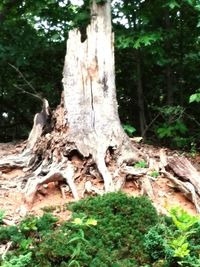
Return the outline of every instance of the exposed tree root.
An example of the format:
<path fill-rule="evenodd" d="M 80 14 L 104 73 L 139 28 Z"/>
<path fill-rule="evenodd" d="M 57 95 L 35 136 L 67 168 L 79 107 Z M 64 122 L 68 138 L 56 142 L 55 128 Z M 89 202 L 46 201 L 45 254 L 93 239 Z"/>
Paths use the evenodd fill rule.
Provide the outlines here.
<path fill-rule="evenodd" d="M 195 206 L 198 213 L 200 213 L 200 174 L 194 167 L 186 158 L 182 157 L 175 157 L 167 158 L 166 154 L 165 154 L 164 150 L 160 150 L 161 167 L 161 171 L 163 175 L 173 182 L 177 189 L 181 191 L 189 200 L 193 202 Z M 174 174 L 170 173 L 171 170 Z"/>
<path fill-rule="evenodd" d="M 103 194 L 104 190 L 100 189 L 92 184 L 88 177 L 103 178 L 105 185 L 105 191 L 117 191 L 124 187 L 126 180 L 134 179 L 140 187 L 142 193 L 147 195 L 154 201 L 155 196 L 154 191 L 154 185 L 152 177 L 150 177 L 150 173 L 155 170 L 173 182 L 174 186 L 184 194 L 189 200 L 193 202 L 196 208 L 197 212 L 200 212 L 200 194 L 199 173 L 186 158 L 180 157 L 168 157 L 163 149 L 160 150 L 159 158 L 155 158 L 153 155 L 149 156 L 146 154 L 149 159 L 149 167 L 143 169 L 133 167 L 133 164 L 126 162 L 120 165 L 116 160 L 117 156 L 115 151 L 107 150 L 105 157 L 100 156 L 93 159 L 92 157 L 84 158 L 78 152 L 76 146 L 72 143 L 67 142 L 67 132 L 62 132 L 63 127 L 66 127 L 61 119 L 64 113 L 62 106 L 59 106 L 53 115 L 52 125 L 53 131 L 44 135 L 42 131 L 38 136 L 32 149 L 26 148 L 21 154 L 7 157 L 0 161 L 0 167 L 3 172 L 15 168 L 23 168 L 26 173 L 26 177 L 17 177 L 17 183 L 27 181 L 26 185 L 22 186 L 24 195 L 24 204 L 33 205 L 35 195 L 42 185 L 52 182 L 63 182 L 67 184 L 75 200 L 82 198 L 85 193 L 90 194 Z M 88 178 L 85 183 L 85 187 L 82 193 L 78 192 L 75 179 L 83 179 L 86 174 Z M 66 186 L 62 185 L 61 190 L 64 199 L 65 197 Z M 13 187 L 14 180 L 10 186 Z"/>
<path fill-rule="evenodd" d="M 5 259 L 6 255 L 11 247 L 13 243 L 12 241 L 8 242 L 7 244 L 0 247 L 0 253 L 3 261 Z"/>
<path fill-rule="evenodd" d="M 34 200 L 35 195 L 39 187 L 39 186 L 53 182 L 66 181 L 66 182 L 71 190 L 73 196 L 75 200 L 78 200 L 79 198 L 77 190 L 73 180 L 74 176 L 74 169 L 72 164 L 68 161 L 67 163 L 61 162 L 58 166 L 52 167 L 51 168 L 46 175 L 43 176 L 39 176 L 33 173 L 33 176 L 29 178 L 29 179 L 24 190 L 24 200 L 26 204 L 32 205 Z"/>

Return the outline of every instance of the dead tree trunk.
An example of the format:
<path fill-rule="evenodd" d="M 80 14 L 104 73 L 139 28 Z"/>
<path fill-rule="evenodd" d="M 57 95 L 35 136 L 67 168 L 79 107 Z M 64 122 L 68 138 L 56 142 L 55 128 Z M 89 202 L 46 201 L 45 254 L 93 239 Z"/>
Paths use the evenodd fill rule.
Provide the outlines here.
<path fill-rule="evenodd" d="M 48 116 L 43 116 L 43 111 L 35 117 L 33 129 L 29 138 L 27 147 L 24 154 L 33 155 L 31 162 L 29 162 L 29 176 L 26 177 L 28 181 L 24 189 L 25 201 L 31 203 L 38 188 L 45 183 L 64 180 L 68 183 L 75 199 L 79 198 L 75 179 L 85 173 L 90 161 L 98 171 L 99 175 L 103 178 L 105 191 L 113 191 L 118 189 L 123 183 L 123 179 L 119 179 L 118 171 L 124 162 L 134 162 L 139 160 L 141 153 L 133 145 L 121 126 L 118 114 L 118 107 L 116 97 L 114 58 L 114 36 L 112 32 L 111 21 L 111 1 L 109 0 L 102 4 L 98 4 L 94 0 L 91 7 L 91 22 L 87 29 L 87 38 L 83 43 L 80 31 L 76 29 L 69 32 L 69 38 L 67 42 L 67 51 L 63 74 L 63 82 L 64 92 L 62 98 L 61 104 L 52 115 L 51 132 L 49 133 L 44 132 L 46 117 L 49 118 L 48 107 L 42 108 Z M 79 164 L 73 162 L 72 157 L 75 154 L 79 156 Z M 28 167 L 24 163 L 25 157 L 21 166 Z M 108 165 L 112 160 L 112 168 Z"/>
<path fill-rule="evenodd" d="M 87 39 L 82 43 L 80 31 L 76 30 L 70 32 L 67 44 L 67 54 L 65 60 L 65 65 L 63 75 L 64 97 L 65 109 L 67 113 L 68 133 L 68 140 L 76 145 L 78 151 L 85 157 L 92 156 L 104 180 L 106 191 L 114 191 L 112 177 L 108 171 L 105 162 L 106 151 L 110 148 L 114 149 L 117 160 L 120 164 L 125 160 L 137 160 L 138 156 L 138 152 L 133 148 L 128 138 L 122 129 L 118 115 L 118 110 L 116 96 L 115 80 L 114 57 L 114 38 L 111 26 L 111 6 L 109 1 L 103 5 L 98 5 L 93 1 L 91 12 L 91 23 L 87 29 Z"/>

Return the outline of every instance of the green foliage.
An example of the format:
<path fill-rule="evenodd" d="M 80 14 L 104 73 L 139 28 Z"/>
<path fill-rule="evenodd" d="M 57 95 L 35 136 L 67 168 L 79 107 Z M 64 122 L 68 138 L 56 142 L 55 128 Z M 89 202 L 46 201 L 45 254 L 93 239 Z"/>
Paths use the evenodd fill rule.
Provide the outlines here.
<path fill-rule="evenodd" d="M 151 177 L 156 178 L 160 175 L 158 171 L 155 170 L 151 172 L 150 175 Z"/>
<path fill-rule="evenodd" d="M 198 222 L 200 220 L 199 216 L 194 216 L 190 215 L 190 214 L 179 207 L 175 207 L 171 209 L 170 208 L 169 214 L 173 221 L 173 222 L 178 229 L 183 232 L 187 232 L 191 226 Z"/>
<path fill-rule="evenodd" d="M 170 120 L 175 116 L 161 113 L 157 119 L 158 112 L 154 110 L 155 106 L 161 109 L 168 104 L 168 111 L 172 113 L 173 105 L 180 106 L 187 111 L 188 115 L 193 117 L 198 121 L 199 115 L 199 111 L 193 107 L 188 107 L 188 99 L 191 94 L 192 88 L 199 88 L 200 78 L 198 69 L 199 55 L 198 42 L 199 30 L 199 18 L 198 1 L 187 0 L 181 1 L 177 0 L 157 1 L 122 1 L 114 6 L 114 23 L 116 39 L 116 59 L 117 83 L 120 107 L 119 110 L 123 121 L 128 119 L 137 130 L 141 128 L 141 117 L 134 115 L 141 109 L 136 88 L 142 87 L 144 110 L 146 123 L 151 126 L 145 132 L 148 138 L 165 145 L 182 148 L 190 149 L 190 144 L 194 141 L 199 147 L 199 136 L 196 125 L 185 116 L 179 117 L 179 123 Z M 197 96 L 192 96 L 193 99 L 198 99 Z"/>
<path fill-rule="evenodd" d="M 198 89 L 196 93 L 191 95 L 189 99 L 189 103 L 195 102 L 199 103 L 200 101 L 200 88 L 199 91 Z"/>
<path fill-rule="evenodd" d="M 178 236 L 178 237 L 173 239 L 169 244 L 170 246 L 174 251 L 173 257 L 178 258 L 183 258 L 188 255 L 189 255 L 190 251 L 188 248 L 189 247 L 189 243 L 187 241 L 187 236 L 185 235 L 180 235 L 182 236 Z"/>
<path fill-rule="evenodd" d="M 31 259 L 32 253 L 30 252 L 24 255 L 15 256 L 11 257 L 11 259 L 7 261 L 4 261 L 2 265 L 0 266 L 5 267 L 28 267 L 31 261 Z"/>
<path fill-rule="evenodd" d="M 188 130 L 186 126 L 182 121 L 178 120 L 177 121 L 170 124 L 166 123 L 163 123 L 157 130 L 158 137 L 162 139 L 167 137 L 168 138 L 175 137 L 180 134 L 185 134 Z"/>
<path fill-rule="evenodd" d="M 1 210 L 0 211 L 0 225 L 2 223 L 5 215 L 5 211 Z"/>
<path fill-rule="evenodd" d="M 156 108 L 159 112 L 162 117 L 163 122 L 160 122 L 156 128 L 155 126 L 155 132 L 159 139 L 164 140 L 170 140 L 171 144 L 171 146 L 173 146 L 181 148 L 190 147 L 191 141 L 192 141 L 190 136 L 186 136 L 189 130 L 185 122 L 185 111 L 183 107 L 179 106 L 165 106 L 161 108 Z"/>
<path fill-rule="evenodd" d="M 163 6 L 170 7 L 168 8 L 173 9 L 177 7 L 179 8 L 180 7 L 179 3 L 175 0 L 169 0 L 171 1 L 167 1 L 167 3 Z"/>
<path fill-rule="evenodd" d="M 148 166 L 147 162 L 145 161 L 141 161 L 134 164 L 135 169 L 136 168 L 147 168 Z"/>
<path fill-rule="evenodd" d="M 0 262 L 1 266 L 6 267 L 16 266 L 17 267 L 40 267 L 44 266 L 55 267 L 59 266 L 63 267 L 67 266 L 94 267 L 102 266 L 131 267 L 170 267 L 174 266 L 195 267 L 199 266 L 200 260 L 199 254 L 200 248 L 200 221 L 199 216 L 192 216 L 182 209 L 177 207 L 170 209 L 169 213 L 169 217 L 158 216 L 155 209 L 147 198 L 143 197 L 134 198 L 129 197 L 122 193 L 110 193 L 105 195 L 97 197 L 89 197 L 83 200 L 68 205 L 72 212 L 72 219 L 63 223 L 58 223 L 57 218 L 48 213 L 39 218 L 32 216 L 27 217 L 17 226 L 13 226 L 7 227 L 3 225 L 0 229 L 0 242 L 4 243 L 12 240 L 12 249 L 7 253 L 6 258 Z"/>
<path fill-rule="evenodd" d="M 27 233 L 25 232 L 37 231 L 37 218 L 33 216 L 27 218 L 21 222 L 19 230 L 22 232 Z"/>
<path fill-rule="evenodd" d="M 150 228 L 158 222 L 158 215 L 148 199 L 143 197 L 139 198 L 128 197 L 124 194 L 120 193 L 112 193 L 99 197 L 90 197 L 75 203 L 70 204 L 69 208 L 73 211 L 73 215 L 72 219 L 61 224 L 57 224 L 56 218 L 49 214 L 44 214 L 41 218 L 31 217 L 25 218 L 18 226 L 4 227 L 0 227 L 0 241 L 3 242 L 13 241 L 12 250 L 7 255 L 6 259 L 1 262 L 1 266 L 11 266 L 7 264 L 22 264 L 18 266 L 28 266 L 33 267 L 38 266 L 82 266 L 80 267 L 89 266 L 94 267 L 100 266 L 104 267 L 111 266 L 121 267 L 126 266 L 143 266 L 149 262 L 149 257 L 144 251 L 144 237 Z"/>
<path fill-rule="evenodd" d="M 108 1 L 106 0 L 96 0 L 96 3 L 102 5 L 106 3 Z"/>
<path fill-rule="evenodd" d="M 87 199 L 74 204 L 71 207 L 75 214 L 83 213 L 83 215 L 95 217 L 98 223 L 94 229 L 93 238 L 90 239 L 91 247 L 93 247 L 92 252 L 91 252 L 94 258 L 94 263 L 97 260 L 95 256 L 97 252 L 98 258 L 99 266 L 105 266 L 103 265 L 112 261 L 116 262 L 117 258 L 120 263 L 120 258 L 129 255 L 137 260 L 142 262 L 145 255 L 141 255 L 141 251 L 140 246 L 142 246 L 143 238 L 143 233 L 149 228 L 148 224 L 155 223 L 157 217 L 148 200 L 144 198 L 129 198 L 123 194 L 111 194 L 101 197 Z M 99 233 L 101 233 L 101 238 L 97 241 L 96 239 Z M 149 214 L 144 219 L 145 212 Z M 144 220 L 145 220 L 141 226 L 140 222 Z M 101 250 L 104 247 L 106 251 Z"/>
<path fill-rule="evenodd" d="M 199 240 L 194 239 L 194 237 L 198 236 L 199 230 L 200 220 L 198 216 L 193 216 L 188 213 L 182 209 L 178 207 L 170 209 L 169 213 L 171 220 L 171 222 L 164 220 L 155 226 L 152 227 L 146 236 L 145 245 L 146 249 L 150 255 L 154 263 L 158 263 L 160 260 L 164 264 L 160 266 L 174 266 L 198 266 L 200 261 L 199 252 Z"/>
<path fill-rule="evenodd" d="M 133 47 L 137 49 L 143 47 L 143 46 L 147 46 L 151 45 L 155 42 L 161 40 L 162 38 L 160 33 L 145 33 L 147 34 L 143 34 L 136 39 L 138 40 L 135 40 Z"/>
<path fill-rule="evenodd" d="M 130 136 L 134 136 L 133 135 L 136 131 L 136 129 L 132 126 L 128 124 L 124 124 L 123 127 L 124 131 Z"/>

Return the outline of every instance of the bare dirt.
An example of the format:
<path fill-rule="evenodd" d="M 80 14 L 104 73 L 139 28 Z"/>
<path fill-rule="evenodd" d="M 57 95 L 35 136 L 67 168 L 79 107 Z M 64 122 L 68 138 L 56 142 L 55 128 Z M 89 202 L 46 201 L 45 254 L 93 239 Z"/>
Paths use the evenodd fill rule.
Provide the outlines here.
<path fill-rule="evenodd" d="M 70 212 L 64 209 L 64 204 L 74 201 L 70 192 L 67 192 L 63 197 L 59 185 L 55 183 L 49 183 L 49 184 L 40 189 L 37 194 L 33 205 L 30 209 L 30 213 L 37 215 L 41 215 L 46 207 L 54 207 L 54 212 L 60 218 L 65 220 L 70 217 Z M 192 214 L 197 214 L 194 206 L 182 193 L 178 191 L 170 181 L 160 175 L 153 180 L 154 198 L 154 204 L 158 211 L 165 214 L 167 207 L 174 206 L 180 206 Z M 13 184 L 12 188 L 7 189 L 6 185 L 15 181 L 17 177 L 22 177 L 24 174 L 23 170 L 19 169 L 13 169 L 6 173 L 4 172 L 0 172 L 0 210 L 4 210 L 6 213 L 6 218 L 9 220 L 13 220 L 13 218 L 19 219 L 19 212 L 23 199 L 23 194 L 17 184 Z M 25 143 L 20 143 L 16 144 L 12 143 L 0 143 L 0 158 L 9 155 L 17 153 L 24 147 Z M 131 180 L 126 182 L 123 191 L 129 195 L 134 196 L 139 196 L 144 193 L 140 190 L 140 186 L 137 180 Z M 141 144 L 138 144 L 141 150 L 150 149 L 155 156 L 161 148 Z M 200 155 L 197 155 L 190 159 L 196 167 L 200 167 Z M 95 181 L 96 186 L 98 183 L 101 188 L 103 184 L 100 179 L 99 181 Z M 177 152 L 168 150 L 168 154 Z"/>

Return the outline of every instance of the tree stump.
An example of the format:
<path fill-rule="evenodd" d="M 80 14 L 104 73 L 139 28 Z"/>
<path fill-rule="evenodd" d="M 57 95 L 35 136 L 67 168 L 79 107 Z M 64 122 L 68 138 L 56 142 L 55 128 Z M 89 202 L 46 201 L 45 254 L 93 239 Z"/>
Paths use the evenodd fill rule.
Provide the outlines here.
<path fill-rule="evenodd" d="M 92 156 L 104 180 L 106 191 L 114 191 L 114 188 L 112 176 L 107 169 L 105 162 L 106 151 L 110 148 L 113 150 L 118 163 L 121 164 L 125 161 L 137 161 L 139 154 L 137 150 L 132 145 L 129 139 L 122 129 L 118 114 L 118 109 L 116 97 L 114 58 L 114 37 L 111 26 L 111 5 L 109 0 L 103 5 L 96 4 L 96 1 L 93 1 L 91 12 L 91 23 L 87 28 L 87 37 L 85 41 L 81 43 L 81 33 L 77 29 L 70 32 L 67 44 L 67 53 L 65 59 L 65 64 L 63 73 L 64 101 L 67 118 L 68 131 L 67 138 L 68 141 L 74 143 L 78 151 L 85 157 Z"/>

